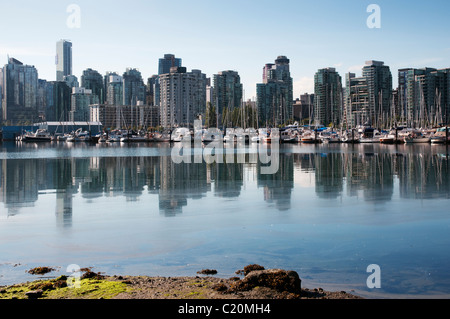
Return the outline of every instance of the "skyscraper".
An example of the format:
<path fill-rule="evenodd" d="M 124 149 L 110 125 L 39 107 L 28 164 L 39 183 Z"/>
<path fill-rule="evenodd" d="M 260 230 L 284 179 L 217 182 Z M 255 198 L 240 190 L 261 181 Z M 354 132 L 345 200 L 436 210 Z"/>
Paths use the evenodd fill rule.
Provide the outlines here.
<path fill-rule="evenodd" d="M 171 68 L 174 67 L 182 67 L 182 59 L 180 58 L 176 58 L 175 55 L 171 54 L 166 54 L 165 53 L 164 58 L 159 59 L 159 62 L 158 75 L 166 74 L 170 73 Z"/>
<path fill-rule="evenodd" d="M 220 72 L 214 75 L 213 79 L 214 89 L 213 94 L 212 105 L 216 106 L 216 111 L 219 116 L 223 115 L 225 109 L 231 110 L 235 108 L 241 107 L 243 95 L 243 89 L 238 72 L 229 70 Z"/>
<path fill-rule="evenodd" d="M 97 71 L 89 68 L 85 70 L 84 70 L 82 75 L 81 78 L 81 87 L 85 87 L 84 88 L 92 91 L 92 95 L 96 95 L 99 99 L 99 103 L 104 103 L 106 98 L 106 94 L 104 89 L 103 78 L 101 74 Z"/>
<path fill-rule="evenodd" d="M 72 75 L 72 43 L 66 40 L 61 40 L 57 42 L 56 49 L 56 81 L 64 81 L 64 76 Z"/>
<path fill-rule="evenodd" d="M 129 68 L 122 76 L 123 80 L 123 105 L 136 106 L 140 102 L 145 103 L 145 85 L 142 78 L 141 74 L 138 70 Z"/>
<path fill-rule="evenodd" d="M 362 76 L 367 79 L 368 91 L 369 96 L 370 120 L 373 125 L 382 124 L 383 120 L 391 115 L 391 109 L 390 109 L 392 94 L 392 75 L 389 66 L 384 65 L 384 62 L 370 60 L 372 61 L 367 61 L 362 70 Z"/>
<path fill-rule="evenodd" d="M 315 124 L 328 126 L 329 124 L 338 125 L 341 123 L 342 115 L 342 82 L 341 77 L 337 71 L 333 68 L 326 68 L 318 70 L 315 76 L 314 85 L 315 83 L 314 106 L 314 112 Z"/>
<path fill-rule="evenodd" d="M 346 110 L 345 119 L 346 124 L 351 125 L 372 125 L 378 127 L 388 126 L 388 122 L 392 120 L 392 111 L 391 106 L 392 100 L 392 76 L 389 67 L 380 61 L 367 61 L 362 70 L 362 77 L 357 77 L 352 73 L 347 74 L 346 80 L 345 105 Z"/>
<path fill-rule="evenodd" d="M 450 77 L 450 69 L 445 69 L 423 68 L 419 69 L 409 68 L 409 69 L 399 69 L 399 101 L 400 107 L 403 111 L 401 120 L 410 126 L 417 127 L 425 125 L 436 125 L 446 122 L 449 113 L 450 99 L 449 85 Z"/>
<path fill-rule="evenodd" d="M 28 122 L 32 123 L 38 119 L 37 98 L 38 100 L 38 74 L 37 69 L 33 66 L 25 65 L 21 62 L 13 58 L 10 58 L 4 67 L 2 73 L 2 79 L 1 84 L 3 93 L 1 94 L 3 102 L 2 101 L 3 120 L 8 121 L 12 124 L 18 124 Z"/>
<path fill-rule="evenodd" d="M 123 81 L 122 77 L 115 73 L 108 73 L 107 76 L 107 104 L 110 105 L 123 105 Z"/>
<path fill-rule="evenodd" d="M 160 82 L 161 94 L 160 109 L 161 125 L 164 127 L 192 127 L 196 119 L 198 119 L 200 114 L 203 114 L 206 106 L 206 75 L 199 70 L 192 70 L 192 72 L 186 72 L 186 67 L 172 67 L 170 73 L 160 75 Z"/>
<path fill-rule="evenodd" d="M 275 60 L 275 64 L 266 64 L 263 69 L 263 83 L 257 85 L 257 104 L 259 121 L 261 125 L 272 126 L 282 125 L 293 119 L 293 81 L 290 75 L 290 60 L 284 56 L 280 56 Z"/>
<path fill-rule="evenodd" d="M 168 74 L 171 72 L 171 68 L 176 67 L 182 67 L 182 59 L 180 58 L 176 58 L 175 55 L 171 54 L 166 54 L 165 53 L 164 58 L 159 59 L 158 70 L 158 75 L 154 80 L 154 97 L 153 99 L 154 105 L 160 105 L 160 78 L 159 76 L 163 74 Z"/>

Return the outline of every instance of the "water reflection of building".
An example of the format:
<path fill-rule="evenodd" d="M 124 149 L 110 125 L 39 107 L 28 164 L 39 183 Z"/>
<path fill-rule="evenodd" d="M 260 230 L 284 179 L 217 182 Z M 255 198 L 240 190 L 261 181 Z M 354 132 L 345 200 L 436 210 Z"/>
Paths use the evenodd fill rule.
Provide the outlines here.
<path fill-rule="evenodd" d="M 399 180 L 399 193 L 401 198 L 427 199 L 440 198 L 450 198 L 450 179 L 449 160 L 445 157 L 427 152 L 424 152 L 419 155 L 413 154 L 405 154 L 396 158 Z"/>
<path fill-rule="evenodd" d="M 347 165 L 346 171 L 347 187 L 348 196 L 357 196 L 359 191 L 362 191 L 366 201 L 374 201 L 381 202 L 391 200 L 394 188 L 394 178 L 392 160 L 392 155 L 381 153 L 377 154 L 368 152 L 369 153 L 345 154 Z"/>
<path fill-rule="evenodd" d="M 170 156 L 126 157 L 58 158 L 48 159 L 0 159 L 0 201 L 4 203 L 8 215 L 19 214 L 24 207 L 33 207 L 38 199 L 40 193 L 55 194 L 56 201 L 55 208 L 58 227 L 69 227 L 72 222 L 73 195 L 79 194 L 87 200 L 108 196 L 123 196 L 129 201 L 137 200 L 143 195 L 146 188 L 148 193 L 158 196 L 160 214 L 171 216 L 181 213 L 190 200 L 200 200 L 214 189 L 214 197 L 234 198 L 240 196 L 244 185 L 249 178 L 248 174 L 254 172 L 258 188 L 263 190 L 264 201 L 280 210 L 287 210 L 291 208 L 291 194 L 294 187 L 294 160 L 296 169 L 314 175 L 313 184 L 318 198 L 336 198 L 346 190 L 348 196 L 357 196 L 362 193 L 365 201 L 387 202 L 393 198 L 395 184 L 399 186 L 399 194 L 400 198 L 425 199 L 443 198 L 447 200 L 450 196 L 450 175 L 448 158 L 420 149 L 416 152 L 399 152 L 392 154 L 380 151 L 373 146 L 360 146 L 357 152 L 338 152 L 297 154 L 279 153 L 279 169 L 275 174 L 261 175 L 261 166 L 268 166 L 259 162 L 251 165 L 247 155 L 245 163 L 189 163 L 175 164 Z"/>
<path fill-rule="evenodd" d="M 315 180 L 316 184 L 315 186 L 317 195 L 321 198 L 337 198 L 342 193 L 343 189 L 344 172 L 343 159 L 343 154 L 339 153 L 324 153 L 322 154 L 317 154 L 315 157 L 315 165 L 316 169 Z"/>
<path fill-rule="evenodd" d="M 18 160 L 1 160 L 1 168 L 2 172 L 1 176 L 0 193 L 0 199 L 8 210 L 8 215 L 14 215 L 19 212 L 21 207 L 32 207 L 37 200 L 40 180 L 38 175 L 42 176 L 43 172 L 40 166 L 41 161 L 31 161 L 16 159 Z"/>
<path fill-rule="evenodd" d="M 171 157 L 160 157 L 160 162 L 161 182 L 159 190 L 159 207 L 161 212 L 167 216 L 173 216 L 182 212 L 182 207 L 187 206 L 187 199 L 199 199 L 205 196 L 211 189 L 211 185 L 207 178 L 207 165 L 205 162 L 199 163 L 184 163 L 178 164 L 174 163 Z"/>
<path fill-rule="evenodd" d="M 290 154 L 279 153 L 279 170 L 274 174 L 261 174 L 261 165 L 265 164 L 258 164 L 257 171 L 257 182 L 258 188 L 263 188 L 264 192 L 264 200 L 269 203 L 275 203 L 276 208 L 281 211 L 287 210 L 291 208 L 291 193 L 294 186 L 294 156 Z"/>

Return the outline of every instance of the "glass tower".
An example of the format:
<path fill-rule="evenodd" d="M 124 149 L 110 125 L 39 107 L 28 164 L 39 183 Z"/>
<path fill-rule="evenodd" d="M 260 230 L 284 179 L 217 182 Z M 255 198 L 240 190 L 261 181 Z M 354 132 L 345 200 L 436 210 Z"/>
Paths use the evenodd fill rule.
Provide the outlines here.
<path fill-rule="evenodd" d="M 61 40 L 57 42 L 56 49 L 56 81 L 64 81 L 64 77 L 72 74 L 72 43 L 66 40 Z"/>

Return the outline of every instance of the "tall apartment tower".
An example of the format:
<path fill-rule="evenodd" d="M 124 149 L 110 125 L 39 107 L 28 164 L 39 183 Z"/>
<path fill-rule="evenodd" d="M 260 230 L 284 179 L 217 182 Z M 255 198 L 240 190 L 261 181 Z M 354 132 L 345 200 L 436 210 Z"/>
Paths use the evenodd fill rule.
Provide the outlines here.
<path fill-rule="evenodd" d="M 3 121 L 8 121 L 13 125 L 23 124 L 25 122 L 35 122 L 38 117 L 38 70 L 33 66 L 25 65 L 21 62 L 13 58 L 9 58 L 8 63 L 3 68 L 1 73 L 2 77 L 0 81 L 2 101 L 2 115 Z"/>
<path fill-rule="evenodd" d="M 238 72 L 229 70 L 225 71 L 219 72 L 213 76 L 213 85 L 214 87 L 212 101 L 211 100 L 212 105 L 216 106 L 216 110 L 217 114 L 222 115 L 225 109 L 232 109 L 240 107 L 242 103 L 243 93 L 243 89 Z"/>
<path fill-rule="evenodd" d="M 369 98 L 370 116 L 370 120 L 373 125 L 377 125 L 381 124 L 381 121 L 391 115 L 391 109 L 390 109 L 392 94 L 392 75 L 389 66 L 384 65 L 384 62 L 371 60 L 366 62 L 366 64 L 362 70 L 362 76 L 366 78 L 367 80 Z"/>
<path fill-rule="evenodd" d="M 182 59 L 180 58 L 176 58 L 175 55 L 171 54 L 166 54 L 165 53 L 164 58 L 159 59 L 159 62 L 158 75 L 171 73 L 170 72 L 171 68 L 174 67 L 182 67 Z"/>
<path fill-rule="evenodd" d="M 410 126 L 416 127 L 432 125 L 438 125 L 447 122 L 450 111 L 450 69 L 419 68 L 421 69 L 408 68 L 398 70 L 399 78 L 399 107 L 402 112 L 400 120 Z"/>
<path fill-rule="evenodd" d="M 341 123 L 342 117 L 342 82 L 341 77 L 338 72 L 336 72 L 335 68 L 325 68 L 319 70 L 315 75 L 314 83 L 315 87 L 314 102 L 314 112 L 315 124 L 328 126 L 329 124 L 338 125 Z"/>
<path fill-rule="evenodd" d="M 128 68 L 122 77 L 123 79 L 123 105 L 127 105 L 134 106 L 138 105 L 138 102 L 145 103 L 145 97 L 146 93 L 145 86 L 141 73 L 136 69 Z"/>
<path fill-rule="evenodd" d="M 266 64 L 263 69 L 263 83 L 257 84 L 257 104 L 259 121 L 262 126 L 275 126 L 282 125 L 293 119 L 293 81 L 290 72 L 290 60 L 284 56 L 280 56 L 276 59 L 274 64 Z"/>
<path fill-rule="evenodd" d="M 187 72 L 185 67 L 172 67 L 170 73 L 160 75 L 160 89 L 161 93 L 160 110 L 161 126 L 168 128 L 181 127 L 192 127 L 196 119 L 198 119 L 200 114 L 204 113 L 206 106 L 206 75 L 197 70 L 192 70 L 191 72 Z"/>
<path fill-rule="evenodd" d="M 392 101 L 392 75 L 388 66 L 384 65 L 383 61 L 367 61 L 363 68 L 361 77 L 357 77 L 352 73 L 347 74 L 346 78 L 345 97 L 345 123 L 350 126 L 361 125 L 371 125 L 377 127 L 387 126 L 388 122 L 392 122 L 392 111 L 391 107 Z"/>
<path fill-rule="evenodd" d="M 59 40 L 56 45 L 56 81 L 64 81 L 64 77 L 67 76 L 72 75 L 72 43 L 66 40 Z"/>

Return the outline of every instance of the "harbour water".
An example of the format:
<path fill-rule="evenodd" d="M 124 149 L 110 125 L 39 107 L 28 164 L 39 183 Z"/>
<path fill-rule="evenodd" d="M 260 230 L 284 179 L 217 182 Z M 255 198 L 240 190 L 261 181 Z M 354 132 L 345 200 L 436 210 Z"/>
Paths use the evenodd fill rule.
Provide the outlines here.
<path fill-rule="evenodd" d="M 98 145 L 57 143 L 47 144 L 17 144 L 4 142 L 0 148 L 0 286 L 37 279 L 25 271 L 36 266 L 49 266 L 57 269 L 52 275 L 67 274 L 66 267 L 74 264 L 110 275 L 195 276 L 197 271 L 207 268 L 216 269 L 223 278 L 235 276 L 235 271 L 249 264 L 257 263 L 268 268 L 279 268 L 298 271 L 304 287 L 343 290 L 369 298 L 450 298 L 450 169 L 448 145 L 390 145 L 372 144 L 350 145 L 333 144 L 311 145 L 280 145 L 279 168 L 275 174 L 261 174 L 261 162 L 174 163 L 170 144 Z M 381 288 L 369 288 L 367 266 L 377 264 L 381 271 Z M 235 151 L 249 159 L 255 150 L 252 145 Z"/>

